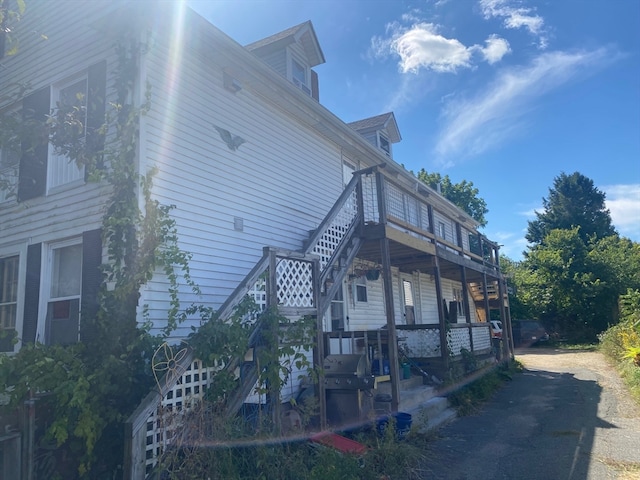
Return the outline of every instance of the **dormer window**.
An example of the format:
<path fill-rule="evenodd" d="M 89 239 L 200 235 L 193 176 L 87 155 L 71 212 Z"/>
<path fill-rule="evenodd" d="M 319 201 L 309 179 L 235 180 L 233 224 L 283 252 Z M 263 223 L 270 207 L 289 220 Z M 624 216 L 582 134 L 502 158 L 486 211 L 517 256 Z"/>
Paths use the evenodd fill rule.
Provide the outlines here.
<path fill-rule="evenodd" d="M 291 59 L 291 78 L 293 83 L 300 89 L 308 95 L 311 95 L 311 90 L 309 86 L 307 71 L 306 67 L 294 59 Z"/>
<path fill-rule="evenodd" d="M 391 157 L 391 146 L 389 140 L 380 132 L 378 132 L 378 147 L 383 151 L 384 151 L 387 156 Z"/>

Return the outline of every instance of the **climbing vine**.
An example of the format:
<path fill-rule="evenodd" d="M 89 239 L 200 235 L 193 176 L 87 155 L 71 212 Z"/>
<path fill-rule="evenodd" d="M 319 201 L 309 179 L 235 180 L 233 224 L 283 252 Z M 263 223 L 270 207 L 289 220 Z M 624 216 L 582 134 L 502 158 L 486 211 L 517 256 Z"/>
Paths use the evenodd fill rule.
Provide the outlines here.
<path fill-rule="evenodd" d="M 57 450 L 57 471 L 50 478 L 69 478 L 77 475 L 83 478 L 113 478 L 122 460 L 123 421 L 153 385 L 149 359 L 163 338 L 150 335 L 148 325 L 139 329 L 136 318 L 140 288 L 161 271 L 169 284 L 170 306 L 163 336 L 169 335 L 184 317 L 178 295 L 181 281 L 196 293 L 200 293 L 188 272 L 190 255 L 179 248 L 175 220 L 169 215 L 174 206 L 161 204 L 150 195 L 154 171 L 141 176 L 135 167 L 140 118 L 150 109 L 150 87 L 147 86 L 143 102 L 137 107 L 133 103 L 139 46 L 135 41 L 122 41 L 116 48 L 117 60 L 114 101 L 110 103 L 102 125 L 89 135 L 84 135 L 88 113 L 85 99 L 53 110 L 42 128 L 57 154 L 65 155 L 88 172 L 90 180 L 109 185 L 111 189 L 102 223 L 102 234 L 108 260 L 102 266 L 102 285 L 98 295 L 98 310 L 90 317 L 83 309 L 82 328 L 93 333 L 80 343 L 68 346 L 26 344 L 16 356 L 0 358 L 0 378 L 9 401 L 8 410 L 16 409 L 26 399 L 37 396 L 50 413 L 44 441 L 53 443 Z M 25 129 L 17 117 L 3 115 L 3 127 L 7 142 L 21 138 Z M 16 128 L 8 131 L 4 127 L 11 124 Z M 141 192 L 143 200 L 141 209 L 138 198 Z"/>

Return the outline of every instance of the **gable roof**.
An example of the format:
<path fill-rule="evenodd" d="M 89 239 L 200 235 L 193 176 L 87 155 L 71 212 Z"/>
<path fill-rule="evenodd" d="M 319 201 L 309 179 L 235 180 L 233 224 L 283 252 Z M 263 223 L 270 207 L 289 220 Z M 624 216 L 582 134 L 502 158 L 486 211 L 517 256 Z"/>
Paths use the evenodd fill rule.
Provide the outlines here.
<path fill-rule="evenodd" d="M 384 130 L 387 134 L 389 138 L 387 139 L 392 143 L 398 143 L 401 139 L 400 133 L 393 113 L 393 111 L 346 124 L 358 132 L 375 131 Z"/>
<path fill-rule="evenodd" d="M 246 49 L 259 55 L 263 52 L 284 48 L 288 45 L 297 42 L 301 44 L 305 52 L 310 68 L 325 62 L 325 58 L 318 41 L 311 21 L 307 21 L 300 24 L 245 46 Z"/>

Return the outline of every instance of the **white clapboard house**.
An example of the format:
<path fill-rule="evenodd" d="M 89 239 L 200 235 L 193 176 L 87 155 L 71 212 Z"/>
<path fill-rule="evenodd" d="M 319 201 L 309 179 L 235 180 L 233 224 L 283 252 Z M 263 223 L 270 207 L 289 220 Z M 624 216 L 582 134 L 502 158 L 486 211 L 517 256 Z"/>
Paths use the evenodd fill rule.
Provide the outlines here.
<path fill-rule="evenodd" d="M 115 95 L 111 90 L 118 63 L 113 45 L 127 33 L 139 41 L 133 100 L 141 104 L 148 84 L 151 88 L 151 108 L 140 120 L 137 159 L 138 172 L 156 168 L 152 196 L 160 202 L 176 206 L 171 212 L 177 223 L 180 246 L 191 254 L 190 274 L 202 291 L 199 299 L 185 288 L 184 303 L 197 301 L 227 313 L 246 293 L 290 316 L 315 315 L 322 330 L 317 356 L 365 353 L 371 365 L 383 355 L 389 362 L 388 371 L 379 361 L 378 374 L 388 380 L 396 409 L 401 400 L 399 349 L 439 376 L 467 351 L 481 358 L 491 351 L 490 309 L 508 318 L 505 283 L 498 263 L 498 245 L 483 237 L 472 218 L 408 172 L 395 161 L 392 147 L 402 139 L 393 112 L 347 124 L 321 105 L 321 81 L 313 68 L 326 61 L 310 21 L 243 47 L 193 11 L 170 2 L 149 3 L 95 0 L 90 2 L 33 0 L 11 36 L 19 41 L 17 54 L 0 59 L 0 108 L 18 113 L 25 121 L 42 122 L 57 106 L 80 93 L 87 105 L 86 136 L 99 126 Z M 83 309 L 94 309 L 99 265 L 106 259 L 100 232 L 109 185 L 88 181 L 85 172 L 44 142 L 25 153 L 2 149 L 0 161 L 6 188 L 0 194 L 0 328 L 17 333 L 18 343 L 3 342 L 2 351 L 11 353 L 30 342 L 66 344 L 83 340 Z M 155 443 L 144 440 L 161 396 L 148 403 L 131 423 L 133 477 L 153 461 Z M 165 325 L 169 306 L 166 280 L 159 274 L 142 288 L 138 308 L 141 323 L 145 309 L 156 334 Z M 185 338 L 195 320 L 178 328 L 174 340 Z M 191 359 L 190 371 L 200 368 L 197 359 Z M 28 84 L 21 98 L 14 95 Z"/>

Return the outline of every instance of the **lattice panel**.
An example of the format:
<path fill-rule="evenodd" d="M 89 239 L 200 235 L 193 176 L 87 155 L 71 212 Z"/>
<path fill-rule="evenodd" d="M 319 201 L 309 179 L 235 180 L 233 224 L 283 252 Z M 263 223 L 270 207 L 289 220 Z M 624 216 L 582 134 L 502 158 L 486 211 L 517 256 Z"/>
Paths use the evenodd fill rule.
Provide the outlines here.
<path fill-rule="evenodd" d="M 206 389 L 211 383 L 211 378 L 217 367 L 203 367 L 202 362 L 196 359 L 189 365 L 173 388 L 164 396 L 158 410 L 151 415 L 147 421 L 146 434 L 145 467 L 148 475 L 156 464 L 159 457 L 167 446 L 171 444 L 175 436 L 176 430 L 181 424 L 181 420 L 184 413 L 192 408 L 198 402 L 202 400 Z"/>
<path fill-rule="evenodd" d="M 447 334 L 447 340 L 449 345 L 450 353 L 457 356 L 461 354 L 461 349 L 464 348 L 471 352 L 470 339 L 468 329 L 466 328 L 452 328 Z"/>
<path fill-rule="evenodd" d="M 277 288 L 277 295 L 278 305 L 288 307 L 313 307 L 313 263 L 306 261 L 283 258 L 279 258 L 276 266 Z"/>
<path fill-rule="evenodd" d="M 253 286 L 247 293 L 255 302 L 259 306 L 261 311 L 265 310 L 267 306 L 266 279 L 260 277 L 257 282 Z"/>
<path fill-rule="evenodd" d="M 486 328 L 481 328 L 477 327 L 472 329 L 473 342 L 474 350 L 478 351 L 492 348 L 491 347 L 491 337 L 489 327 L 487 324 Z"/>
<path fill-rule="evenodd" d="M 399 344 L 400 346 L 410 358 L 422 358 L 437 357 L 441 356 L 439 328 L 433 328 L 431 329 L 409 330 L 398 330 Z"/>
<path fill-rule="evenodd" d="M 325 230 L 313 249 L 314 253 L 320 256 L 320 263 L 322 270 L 326 266 L 357 216 L 357 193 L 355 189 L 351 196 L 345 202 L 332 221 Z"/>
<path fill-rule="evenodd" d="M 364 210 L 363 214 L 365 222 L 380 223 L 377 195 L 376 181 L 374 176 L 362 176 L 361 178 L 363 197 L 363 206 Z"/>

